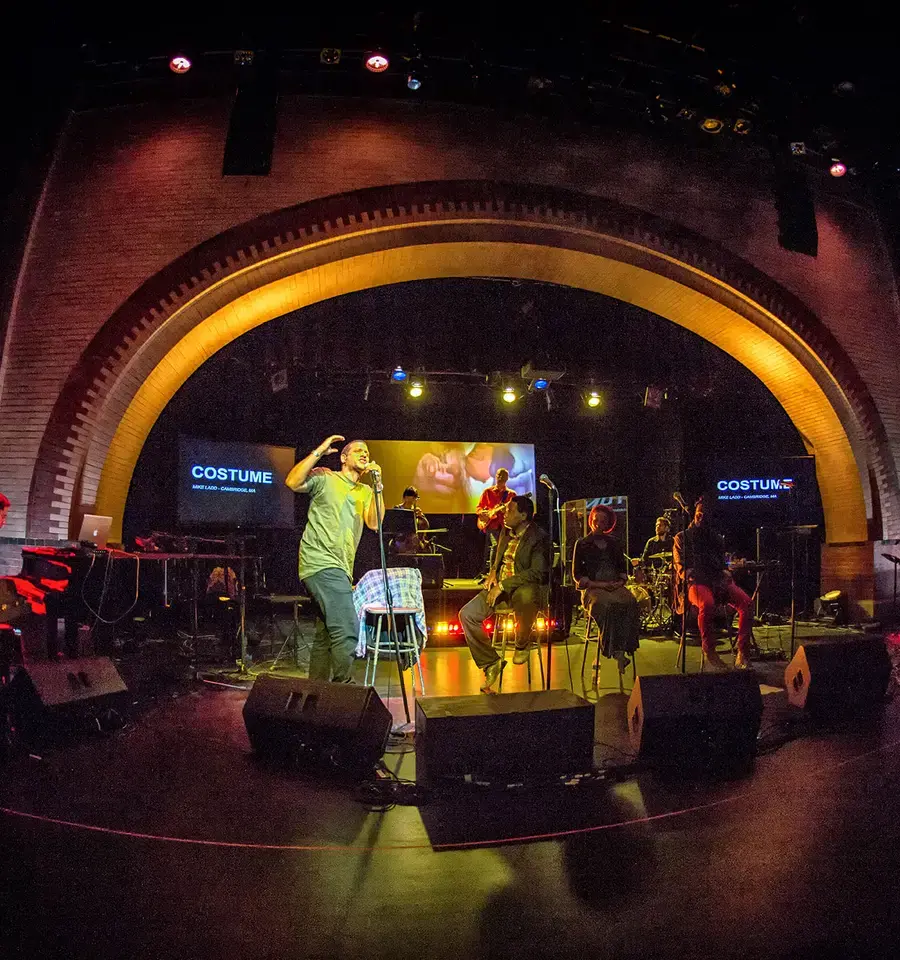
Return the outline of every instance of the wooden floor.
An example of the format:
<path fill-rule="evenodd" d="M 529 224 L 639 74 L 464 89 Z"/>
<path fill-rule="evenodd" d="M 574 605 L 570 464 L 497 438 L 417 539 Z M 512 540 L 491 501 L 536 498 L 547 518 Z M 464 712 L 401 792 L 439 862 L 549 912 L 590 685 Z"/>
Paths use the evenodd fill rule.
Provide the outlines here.
<path fill-rule="evenodd" d="M 254 761 L 241 715 L 251 678 L 237 679 L 209 664 L 210 681 L 141 682 L 133 664 L 120 663 L 133 688 L 134 712 L 127 728 L 107 735 L 86 732 L 16 757 L 0 768 L 0 953 L 3 957 L 140 958 L 480 958 L 828 958 L 894 956 L 900 928 L 893 895 L 900 869 L 900 699 L 832 728 L 814 727 L 788 710 L 780 683 L 785 661 L 756 664 L 765 707 L 755 766 L 736 779 L 663 777 L 629 767 L 617 668 L 604 660 L 596 693 L 587 670 L 581 682 L 581 642 L 553 646 L 552 686 L 570 686 L 596 700 L 597 775 L 592 781 L 564 786 L 404 794 L 400 783 L 394 801 L 336 777 L 273 770 Z M 474 693 L 480 676 L 465 648 L 426 650 L 424 668 L 427 694 Z M 644 640 L 637 656 L 638 673 L 673 672 L 676 646 L 672 640 Z M 384 759 L 394 777 L 415 781 L 415 759 L 409 738 L 396 737 Z M 399 722 L 404 717 L 394 664 L 383 664 L 376 684 Z M 526 668 L 509 666 L 505 691 L 527 689 Z M 700 651 L 688 648 L 688 669 L 696 670 Z"/>

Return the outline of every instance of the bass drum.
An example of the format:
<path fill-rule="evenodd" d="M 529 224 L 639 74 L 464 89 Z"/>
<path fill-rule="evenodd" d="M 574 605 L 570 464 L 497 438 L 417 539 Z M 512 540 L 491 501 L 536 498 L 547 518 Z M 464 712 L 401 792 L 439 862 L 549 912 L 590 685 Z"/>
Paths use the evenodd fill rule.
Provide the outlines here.
<path fill-rule="evenodd" d="M 637 601 L 642 620 L 649 614 L 652 608 L 652 598 L 648 590 L 644 586 L 631 580 L 625 585 Z"/>

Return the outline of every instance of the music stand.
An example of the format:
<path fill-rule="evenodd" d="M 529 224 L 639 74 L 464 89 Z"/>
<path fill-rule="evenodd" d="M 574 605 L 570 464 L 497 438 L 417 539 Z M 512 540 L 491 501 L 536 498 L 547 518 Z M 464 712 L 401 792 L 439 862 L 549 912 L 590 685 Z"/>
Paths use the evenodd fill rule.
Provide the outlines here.
<path fill-rule="evenodd" d="M 384 533 L 392 537 L 417 535 L 415 511 L 411 509 L 401 508 L 391 508 L 384 511 L 382 524 Z"/>

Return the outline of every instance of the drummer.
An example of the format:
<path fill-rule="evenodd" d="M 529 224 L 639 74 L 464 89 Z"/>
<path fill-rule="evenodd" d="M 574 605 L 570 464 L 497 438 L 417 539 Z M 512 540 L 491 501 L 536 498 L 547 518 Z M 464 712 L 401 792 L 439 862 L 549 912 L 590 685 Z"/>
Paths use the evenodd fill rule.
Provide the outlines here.
<path fill-rule="evenodd" d="M 674 542 L 673 538 L 670 534 L 670 521 L 664 516 L 659 516 L 656 521 L 656 534 L 646 542 L 640 561 L 645 571 L 651 568 L 658 570 L 663 569 L 671 565 Z"/>

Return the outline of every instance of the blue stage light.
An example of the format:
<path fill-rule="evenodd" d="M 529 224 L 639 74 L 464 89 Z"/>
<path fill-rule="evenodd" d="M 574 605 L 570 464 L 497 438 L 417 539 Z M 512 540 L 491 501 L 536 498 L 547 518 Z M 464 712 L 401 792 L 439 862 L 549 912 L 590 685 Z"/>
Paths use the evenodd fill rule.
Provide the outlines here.
<path fill-rule="evenodd" d="M 406 380 L 408 376 L 407 372 L 403 370 L 402 366 L 398 366 L 391 372 L 391 379 L 395 382 L 402 382 Z"/>
<path fill-rule="evenodd" d="M 533 381 L 533 388 L 537 390 L 545 390 L 549 385 L 549 380 L 542 378 L 538 378 Z"/>

